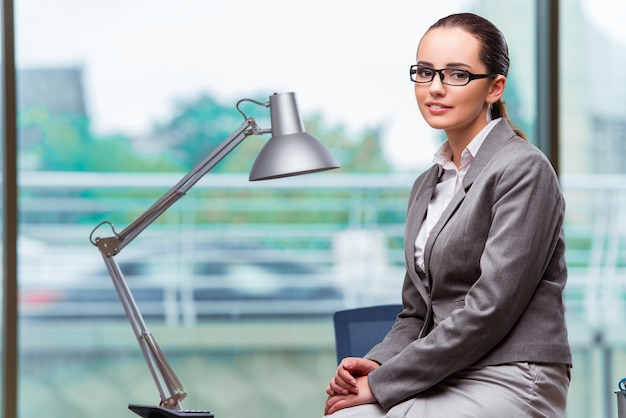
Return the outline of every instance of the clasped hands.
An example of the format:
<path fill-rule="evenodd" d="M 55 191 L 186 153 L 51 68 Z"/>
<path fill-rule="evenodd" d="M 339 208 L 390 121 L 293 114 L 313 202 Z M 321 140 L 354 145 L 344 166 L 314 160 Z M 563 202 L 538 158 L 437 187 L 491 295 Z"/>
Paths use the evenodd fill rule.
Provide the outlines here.
<path fill-rule="evenodd" d="M 336 372 L 326 389 L 328 396 L 325 407 L 324 414 L 329 415 L 343 408 L 364 404 L 377 402 L 370 389 L 368 381 L 368 374 L 380 366 L 377 362 L 367 359 L 361 358 L 349 357 L 343 359 L 337 368 Z"/>

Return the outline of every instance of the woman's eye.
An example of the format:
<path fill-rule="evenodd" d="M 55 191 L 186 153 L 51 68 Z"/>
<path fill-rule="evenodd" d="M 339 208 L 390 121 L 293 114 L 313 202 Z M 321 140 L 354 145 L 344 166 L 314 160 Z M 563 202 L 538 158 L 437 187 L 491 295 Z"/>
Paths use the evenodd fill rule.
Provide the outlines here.
<path fill-rule="evenodd" d="M 429 78 L 432 76 L 433 72 L 433 70 L 426 68 L 418 68 L 417 71 L 418 76 L 422 78 Z"/>
<path fill-rule="evenodd" d="M 455 80 L 460 81 L 466 80 L 469 76 L 469 75 L 466 71 L 462 70 L 451 70 L 450 73 L 450 77 Z"/>

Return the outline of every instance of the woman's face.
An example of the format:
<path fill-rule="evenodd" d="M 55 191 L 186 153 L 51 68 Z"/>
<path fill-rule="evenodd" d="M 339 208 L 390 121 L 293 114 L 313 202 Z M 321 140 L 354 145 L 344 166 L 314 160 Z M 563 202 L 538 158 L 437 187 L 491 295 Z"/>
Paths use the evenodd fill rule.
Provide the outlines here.
<path fill-rule="evenodd" d="M 451 86 L 442 83 L 440 77 L 437 72 L 432 82 L 428 83 L 415 83 L 415 94 L 419 109 L 426 122 L 433 128 L 445 130 L 449 139 L 455 136 L 460 136 L 470 141 L 488 122 L 487 114 L 489 105 L 499 99 L 504 89 L 502 84 L 500 94 L 494 94 L 495 79 L 476 79 L 464 86 Z M 480 43 L 473 35 L 459 28 L 435 28 L 427 32 L 420 41 L 417 54 L 417 64 L 422 65 L 435 69 L 453 68 L 462 69 L 474 74 L 487 74 L 487 69 L 479 57 Z M 497 77 L 503 81 L 505 77 Z"/>

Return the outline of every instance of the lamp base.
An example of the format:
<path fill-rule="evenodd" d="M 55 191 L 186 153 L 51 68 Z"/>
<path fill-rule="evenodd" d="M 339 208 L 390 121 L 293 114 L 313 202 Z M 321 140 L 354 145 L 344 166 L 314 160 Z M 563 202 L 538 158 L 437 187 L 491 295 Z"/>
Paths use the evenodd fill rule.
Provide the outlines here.
<path fill-rule="evenodd" d="M 172 410 L 156 406 L 129 404 L 128 408 L 142 417 L 147 418 L 170 418 L 183 417 L 206 418 L 214 418 L 214 415 L 208 411 L 194 410 Z"/>

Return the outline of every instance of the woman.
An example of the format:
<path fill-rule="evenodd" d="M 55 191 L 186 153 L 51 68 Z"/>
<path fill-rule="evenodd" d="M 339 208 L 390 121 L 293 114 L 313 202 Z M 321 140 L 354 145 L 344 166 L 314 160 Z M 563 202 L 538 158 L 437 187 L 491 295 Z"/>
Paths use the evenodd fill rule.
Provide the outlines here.
<path fill-rule="evenodd" d="M 444 17 L 428 29 L 418 45 L 417 64 L 411 67 L 411 78 L 415 83 L 415 94 L 420 112 L 430 126 L 445 131 L 447 140 L 435 155 L 435 164 L 415 181 L 409 201 L 405 238 L 406 274 L 402 292 L 403 310 L 385 339 L 362 358 L 347 358 L 341 362 L 327 389 L 326 414 L 333 418 L 370 417 L 452 418 L 457 417 L 564 417 L 571 362 L 562 297 L 567 275 L 563 231 L 564 203 L 555 174 L 546 157 L 510 125 L 502 98 L 509 66 L 508 47 L 502 34 L 490 21 L 472 14 L 464 13 Z"/>

